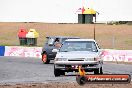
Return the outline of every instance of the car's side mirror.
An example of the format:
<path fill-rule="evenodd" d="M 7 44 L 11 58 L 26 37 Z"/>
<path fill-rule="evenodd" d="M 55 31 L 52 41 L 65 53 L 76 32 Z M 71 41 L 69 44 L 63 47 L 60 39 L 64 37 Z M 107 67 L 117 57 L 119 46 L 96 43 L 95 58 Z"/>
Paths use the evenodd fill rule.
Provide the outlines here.
<path fill-rule="evenodd" d="M 52 52 L 59 52 L 59 50 L 57 49 L 53 49 Z"/>
<path fill-rule="evenodd" d="M 104 50 L 102 49 L 97 50 L 100 52 L 101 52 Z"/>

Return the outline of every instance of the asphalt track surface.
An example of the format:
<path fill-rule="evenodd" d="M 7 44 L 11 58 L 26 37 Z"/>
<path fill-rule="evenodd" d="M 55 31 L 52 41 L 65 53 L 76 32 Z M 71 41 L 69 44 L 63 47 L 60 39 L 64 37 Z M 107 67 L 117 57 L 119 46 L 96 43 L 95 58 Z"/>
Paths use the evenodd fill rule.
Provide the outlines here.
<path fill-rule="evenodd" d="M 0 84 L 11 83 L 36 83 L 59 82 L 75 82 L 76 77 L 71 75 L 75 75 L 75 73 L 71 73 L 65 74 L 68 76 L 55 77 L 53 73 L 54 69 L 53 70 L 54 65 L 52 60 L 50 64 L 44 64 L 42 63 L 40 58 L 32 58 L 16 57 L 0 57 Z M 103 66 L 103 70 L 104 74 L 130 74 L 132 77 L 132 64 L 123 64 L 111 63 L 105 62 Z"/>

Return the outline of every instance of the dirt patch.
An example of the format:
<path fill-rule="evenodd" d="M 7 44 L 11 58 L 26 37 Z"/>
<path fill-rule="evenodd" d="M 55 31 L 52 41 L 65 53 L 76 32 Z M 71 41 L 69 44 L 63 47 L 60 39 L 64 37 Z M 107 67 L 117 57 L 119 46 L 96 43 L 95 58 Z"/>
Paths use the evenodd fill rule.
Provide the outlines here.
<path fill-rule="evenodd" d="M 9 85 L 0 85 L 0 88 L 131 88 L 132 87 L 132 83 L 128 84 L 86 84 L 82 86 L 78 85 L 77 83 L 71 82 L 69 83 L 37 83 L 27 84 L 23 84 Z"/>

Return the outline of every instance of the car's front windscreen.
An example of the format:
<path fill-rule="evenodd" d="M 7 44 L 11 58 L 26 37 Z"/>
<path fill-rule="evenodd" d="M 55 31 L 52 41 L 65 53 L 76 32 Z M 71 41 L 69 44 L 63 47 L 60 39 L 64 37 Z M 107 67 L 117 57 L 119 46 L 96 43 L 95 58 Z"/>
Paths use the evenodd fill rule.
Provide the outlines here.
<path fill-rule="evenodd" d="M 60 49 L 60 52 L 64 52 L 75 51 L 86 51 L 97 52 L 97 48 L 95 42 L 91 41 L 65 41 Z"/>

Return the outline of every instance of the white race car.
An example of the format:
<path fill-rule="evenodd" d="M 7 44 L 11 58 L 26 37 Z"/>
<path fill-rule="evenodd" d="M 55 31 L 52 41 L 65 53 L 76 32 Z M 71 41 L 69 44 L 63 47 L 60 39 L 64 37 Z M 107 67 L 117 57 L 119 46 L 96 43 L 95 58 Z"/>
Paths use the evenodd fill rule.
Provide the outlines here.
<path fill-rule="evenodd" d="M 55 59 L 54 66 L 54 75 L 56 76 L 65 75 L 65 72 L 71 72 L 76 71 L 76 72 L 78 71 L 78 67 L 80 66 L 84 67 L 83 68 L 86 72 L 93 71 L 94 71 L 94 74 L 102 74 L 103 72 L 102 67 L 103 61 L 100 56 L 101 52 L 98 45 L 95 40 L 91 39 L 69 39 L 65 41 L 59 50 L 53 49 L 52 52 L 57 52 Z"/>

